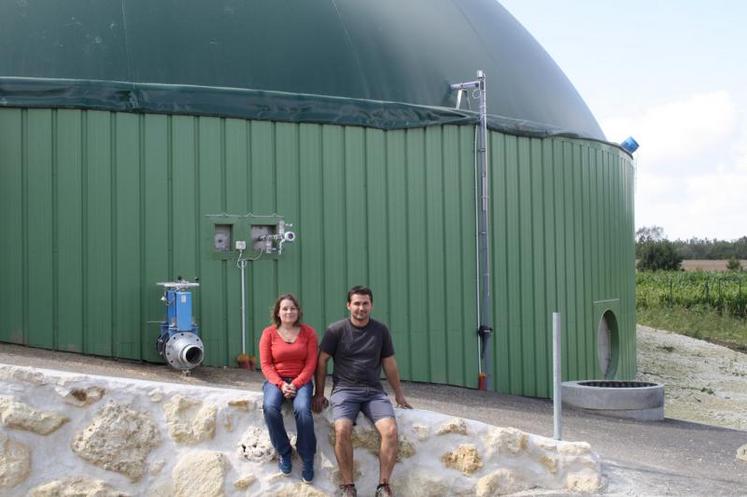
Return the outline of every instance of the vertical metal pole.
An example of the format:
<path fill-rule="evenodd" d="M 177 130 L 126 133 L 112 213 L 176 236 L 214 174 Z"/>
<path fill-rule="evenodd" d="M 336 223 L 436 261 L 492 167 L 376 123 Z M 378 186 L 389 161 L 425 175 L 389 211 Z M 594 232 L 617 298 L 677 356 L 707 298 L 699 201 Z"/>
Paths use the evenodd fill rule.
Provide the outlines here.
<path fill-rule="evenodd" d="M 487 106 L 486 75 L 480 69 L 477 73 L 477 80 L 479 84 L 480 104 L 479 112 L 480 116 L 478 143 L 479 183 L 480 207 L 478 211 L 478 238 L 480 285 L 480 310 L 478 334 L 481 338 L 483 359 L 482 363 L 486 390 L 492 390 L 492 359 L 490 339 L 493 330 L 492 317 L 491 274 L 489 256 L 489 200 L 487 126 Z"/>
<path fill-rule="evenodd" d="M 561 384 L 562 380 L 561 369 L 561 330 L 560 313 L 554 311 L 553 315 L 553 397 L 554 439 L 558 440 L 562 440 L 562 413 Z"/>
<path fill-rule="evenodd" d="M 246 324 L 245 301 L 245 269 L 247 261 L 240 258 L 241 287 L 241 346 L 242 354 L 246 354 Z"/>
<path fill-rule="evenodd" d="M 482 70 L 477 70 L 477 80 L 450 85 L 450 90 L 458 92 L 457 109 L 461 101 L 459 97 L 462 91 L 473 90 L 479 94 L 479 123 L 475 131 L 475 165 L 476 257 L 476 286 L 478 350 L 478 387 L 482 390 L 492 390 L 492 359 L 490 337 L 493 331 L 492 316 L 491 276 L 489 258 L 490 251 L 489 238 L 489 204 L 487 110 L 486 75 Z"/>

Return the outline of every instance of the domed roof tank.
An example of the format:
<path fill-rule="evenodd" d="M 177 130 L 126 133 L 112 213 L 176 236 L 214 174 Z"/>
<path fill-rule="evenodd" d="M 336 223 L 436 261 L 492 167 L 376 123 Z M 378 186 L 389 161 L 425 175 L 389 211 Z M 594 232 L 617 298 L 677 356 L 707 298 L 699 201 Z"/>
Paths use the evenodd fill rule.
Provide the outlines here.
<path fill-rule="evenodd" d="M 341 97 L 346 100 L 333 102 L 338 106 L 368 100 L 366 113 L 382 112 L 372 101 L 434 107 L 455 107 L 455 94 L 449 91 L 449 83 L 474 79 L 477 68 L 485 71 L 488 77 L 488 113 L 501 119 L 503 126 L 519 130 L 527 128 L 605 140 L 599 125 L 568 79 L 532 36 L 495 0 L 375 0 L 86 0 L 28 0 L 0 3 L 0 105 L 33 104 L 32 92 L 44 97 L 46 105 L 120 108 L 129 105 L 134 110 L 189 111 L 197 98 L 194 94 L 175 103 L 171 92 L 185 91 L 185 85 L 211 89 L 196 113 L 230 115 L 242 106 L 243 90 L 262 91 L 265 98 L 294 95 Z M 126 94 L 126 88 L 155 88 L 151 84 L 168 85 L 146 93 Z M 319 120 L 334 119 L 319 111 Z M 249 117 L 263 117 L 256 108 Z"/>

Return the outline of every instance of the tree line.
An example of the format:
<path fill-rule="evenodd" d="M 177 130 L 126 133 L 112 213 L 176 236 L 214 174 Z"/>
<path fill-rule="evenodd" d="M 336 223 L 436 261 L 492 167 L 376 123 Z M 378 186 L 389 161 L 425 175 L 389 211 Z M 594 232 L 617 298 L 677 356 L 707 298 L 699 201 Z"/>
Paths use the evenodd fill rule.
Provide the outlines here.
<path fill-rule="evenodd" d="M 639 228 L 636 232 L 636 257 L 638 261 L 637 266 L 639 270 L 678 270 L 683 259 L 729 260 L 729 269 L 740 270 L 739 259 L 747 259 L 747 236 L 731 241 L 712 239 L 691 238 L 687 240 L 668 241 L 664 235 L 663 228 L 656 226 Z"/>

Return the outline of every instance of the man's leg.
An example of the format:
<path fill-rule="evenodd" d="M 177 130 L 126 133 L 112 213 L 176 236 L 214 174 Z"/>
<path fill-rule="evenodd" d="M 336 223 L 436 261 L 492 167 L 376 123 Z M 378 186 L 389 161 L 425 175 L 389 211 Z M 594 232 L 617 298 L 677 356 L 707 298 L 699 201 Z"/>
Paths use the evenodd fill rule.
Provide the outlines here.
<path fill-rule="evenodd" d="M 389 483 L 392 471 L 396 463 L 396 459 L 398 447 L 398 432 L 395 418 L 391 417 L 386 417 L 376 421 L 375 426 L 381 437 L 381 444 L 379 452 L 380 470 L 380 474 L 379 483 Z"/>
<path fill-rule="evenodd" d="M 354 483 L 353 474 L 353 457 L 352 434 L 353 422 L 349 419 L 341 418 L 334 421 L 334 425 L 336 438 L 335 441 L 335 453 L 340 473 L 341 484 L 350 484 Z"/>

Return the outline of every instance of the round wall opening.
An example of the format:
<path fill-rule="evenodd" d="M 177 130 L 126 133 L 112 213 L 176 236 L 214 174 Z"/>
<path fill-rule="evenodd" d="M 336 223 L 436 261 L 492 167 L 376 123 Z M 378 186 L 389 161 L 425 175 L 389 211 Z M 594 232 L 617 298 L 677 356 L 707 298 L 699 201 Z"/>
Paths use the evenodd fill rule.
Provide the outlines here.
<path fill-rule="evenodd" d="M 617 321 L 613 312 L 607 309 L 602 316 L 599 322 L 597 330 L 597 358 L 600 371 L 605 379 L 613 378 L 617 370 L 618 356 L 618 346 L 619 342 Z"/>

